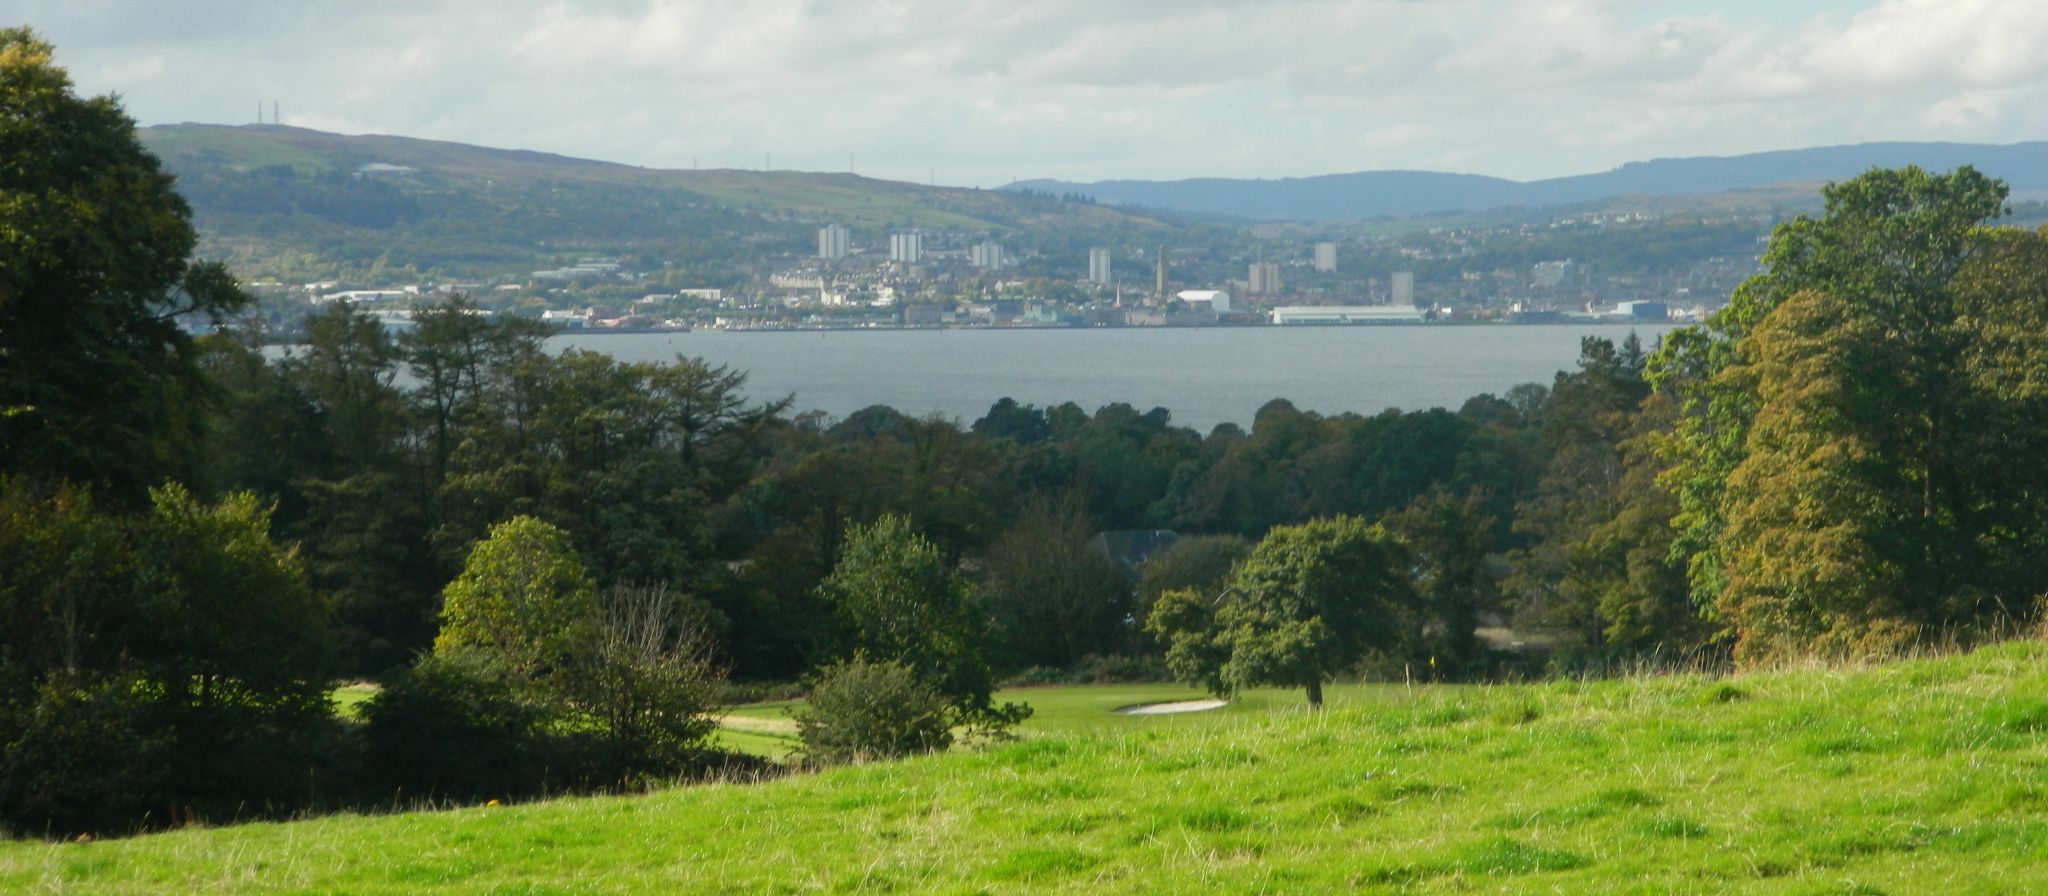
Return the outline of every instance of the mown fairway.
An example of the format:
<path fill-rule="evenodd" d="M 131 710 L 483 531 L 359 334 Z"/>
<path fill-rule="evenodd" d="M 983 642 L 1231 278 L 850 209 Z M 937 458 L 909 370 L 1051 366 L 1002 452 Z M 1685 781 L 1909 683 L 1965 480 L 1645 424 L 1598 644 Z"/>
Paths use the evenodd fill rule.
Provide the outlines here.
<path fill-rule="evenodd" d="M 1207 698 L 1204 692 L 1168 684 L 1141 684 L 1022 688 L 1000 691 L 995 696 L 996 701 L 1029 703 L 1034 711 L 1022 730 L 1037 735 L 1091 731 L 1132 731 L 1147 727 L 1156 728 L 1190 716 L 1151 717 L 1118 715 L 1113 710 L 1136 705 Z M 780 760 L 792 756 L 800 746 L 792 713 L 803 708 L 803 700 L 744 705 L 727 710 L 721 717 L 721 727 L 715 736 L 722 747 Z M 1259 712 L 1276 705 L 1299 703 L 1299 695 L 1264 690 L 1242 695 L 1229 710 L 1234 713 Z M 1333 689 L 1337 699 L 1375 699 L 1382 688 L 1361 686 Z M 1219 713 L 1193 713 L 1193 717 L 1215 718 Z"/>
<path fill-rule="evenodd" d="M 0 846 L 0 892 L 587 893 L 669 892 L 1146 893 L 1162 892 L 2017 893 L 2048 886 L 2048 645 L 2015 642 L 1964 657 L 1906 662 L 1862 671 L 1803 670 L 1716 680 L 1688 677 L 1486 688 L 1347 690 L 1329 713 L 1306 715 L 1284 694 L 1261 694 L 1231 711 L 1175 717 L 1109 717 L 1101 711 L 1133 700 L 1115 690 L 1043 691 L 1040 724 L 1022 741 L 982 751 L 832 771 L 760 785 L 691 787 L 640 798 L 577 799 L 531 805 L 189 831 L 80 845 L 19 842 Z"/>

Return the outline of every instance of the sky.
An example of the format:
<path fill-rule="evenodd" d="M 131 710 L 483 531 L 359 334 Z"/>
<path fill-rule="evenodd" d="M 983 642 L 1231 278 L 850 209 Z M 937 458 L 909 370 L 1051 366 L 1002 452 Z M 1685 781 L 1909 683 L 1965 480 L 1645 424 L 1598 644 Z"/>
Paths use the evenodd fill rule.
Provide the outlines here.
<path fill-rule="evenodd" d="M 81 94 L 116 93 L 138 123 L 251 123 L 275 101 L 284 124 L 337 132 L 397 134 L 667 168 L 718 167 L 848 171 L 889 179 L 989 187 L 1028 177 L 1075 180 L 1301 176 L 1378 169 L 1454 170 L 1523 180 L 1603 171 L 1629 161 L 1887 140 L 1993 142 L 2048 140 L 2048 3 L 2043 0 L 1239 0 L 769 0 L 550 2 L 536 0 L 13 0 L 1 13 L 52 42 Z"/>

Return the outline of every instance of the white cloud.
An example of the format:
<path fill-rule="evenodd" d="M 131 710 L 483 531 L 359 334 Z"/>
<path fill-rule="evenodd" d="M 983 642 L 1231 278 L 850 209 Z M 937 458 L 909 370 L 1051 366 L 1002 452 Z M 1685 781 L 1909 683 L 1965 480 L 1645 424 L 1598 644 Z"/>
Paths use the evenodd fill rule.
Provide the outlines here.
<path fill-rule="evenodd" d="M 2013 140 L 2046 137 L 2048 69 L 2048 4 L 2027 0 L 1887 0 L 1800 14 L 1796 5 L 1685 0 L 1178 0 L 1128 2 L 937 0 L 849 3 L 818 0 L 612 0 L 574 3 L 549 0 L 375 0 L 306 6 L 231 0 L 30 0 L 24 18 L 52 40 L 84 90 L 118 92 L 139 121 L 247 121 L 253 102 L 277 98 L 292 123 L 545 150 L 646 165 L 756 166 L 768 151 L 787 164 L 841 170 L 849 153 L 868 175 L 992 185 L 1017 175 L 1079 178 L 1300 175 L 1374 167 L 1443 168 L 1522 177 L 1579 173 L 1651 156 L 1711 154 L 1878 139 Z"/>
<path fill-rule="evenodd" d="M 2039 49 L 2048 39 L 2048 4 L 2005 0 L 1889 0 L 1857 16 L 1837 33 L 1819 35 L 1810 48 L 1810 69 L 1822 80 L 1856 88 L 1999 87 L 2040 78 L 2048 66 Z"/>
<path fill-rule="evenodd" d="M 128 84 L 147 82 L 161 79 L 166 75 L 168 66 L 166 58 L 160 54 L 143 57 L 110 61 L 89 76 L 89 80 L 101 83 Z"/>

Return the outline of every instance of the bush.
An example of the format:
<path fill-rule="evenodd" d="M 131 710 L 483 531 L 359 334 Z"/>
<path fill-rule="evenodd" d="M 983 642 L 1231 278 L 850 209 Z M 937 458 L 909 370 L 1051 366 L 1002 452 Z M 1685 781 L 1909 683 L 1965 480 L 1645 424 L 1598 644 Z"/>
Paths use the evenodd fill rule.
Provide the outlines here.
<path fill-rule="evenodd" d="M 833 762 L 892 757 L 944 749 L 952 743 L 950 700 L 922 681 L 911 668 L 899 662 L 872 662 L 857 654 L 853 659 L 822 668 L 812 681 L 808 708 L 796 717 L 805 753 L 812 761 Z"/>
<path fill-rule="evenodd" d="M 1000 687 L 1007 688 L 1065 685 L 1147 683 L 1173 681 L 1173 675 L 1163 658 L 1151 655 L 1090 655 L 1083 658 L 1070 668 L 1039 666 L 1030 667 L 1002 681 Z"/>
<path fill-rule="evenodd" d="M 599 725 L 607 769 L 616 781 L 681 772 L 695 763 L 715 725 L 707 713 L 716 705 L 725 671 L 711 659 L 712 647 L 705 608 L 669 591 L 665 586 L 615 586 L 602 599 L 591 643 L 577 654 L 566 674 L 573 703 Z"/>
<path fill-rule="evenodd" d="M 544 729 L 545 711 L 519 699 L 508 683 L 478 674 L 460 665 L 429 657 L 393 679 L 363 707 L 366 773 L 373 785 L 387 792 L 461 800 L 536 794 L 546 789 L 553 750 Z"/>
<path fill-rule="evenodd" d="M 1074 671 L 1073 682 L 1079 684 L 1110 684 L 1164 682 L 1172 680 L 1172 674 L 1162 657 L 1154 655 L 1111 655 L 1085 657 Z"/>
<path fill-rule="evenodd" d="M 326 607 L 309 586 L 297 552 L 277 544 L 268 534 L 270 512 L 246 492 L 204 503 L 176 484 L 151 490 L 148 512 L 120 513 L 98 507 L 85 489 L 0 478 L 0 748 L 0 816 L 24 831 L 128 831 L 156 824 L 282 814 L 306 806 L 326 787 L 333 768 L 334 727 L 326 696 L 328 643 Z"/>
<path fill-rule="evenodd" d="M 0 719 L 0 825 L 25 835 L 64 836 L 88 832 L 124 832 L 147 826 L 151 813 L 168 811 L 166 771 L 172 749 L 171 740 L 154 721 L 157 707 L 132 678 L 82 684 L 52 677 L 31 700 L 8 708 Z"/>

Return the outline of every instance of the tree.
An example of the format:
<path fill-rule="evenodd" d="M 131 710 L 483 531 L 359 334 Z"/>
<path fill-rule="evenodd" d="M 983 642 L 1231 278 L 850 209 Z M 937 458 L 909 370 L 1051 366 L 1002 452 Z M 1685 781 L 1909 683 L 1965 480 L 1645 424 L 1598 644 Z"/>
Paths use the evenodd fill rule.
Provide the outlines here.
<path fill-rule="evenodd" d="M 1760 363 L 1729 368 L 1723 378 L 1752 377 L 1759 398 L 1743 457 L 1727 483 L 1724 583 L 1716 608 L 1737 631 L 1736 658 L 1748 663 L 1786 654 L 1862 654 L 1894 648 L 1914 635 L 1906 606 L 1908 555 L 1882 549 L 1886 520 L 1898 518 L 1909 495 L 1895 465 L 1886 465 L 1866 428 L 1888 414 L 1860 397 L 1853 357 L 1883 341 L 1882 335 L 1832 295 L 1808 291 L 1789 298 L 1764 318 L 1747 339 Z"/>
<path fill-rule="evenodd" d="M 189 465 L 198 408 L 209 393 L 194 363 L 193 341 L 181 328 L 181 318 L 222 319 L 249 301 L 223 266 L 189 261 L 196 240 L 187 204 L 172 190 L 172 180 L 134 136 L 134 124 L 112 97 L 84 99 L 73 94 L 67 73 L 52 63 L 52 47 L 25 28 L 0 29 L 0 447 L 0 472 L 72 479 L 102 484 L 106 497 L 140 506 L 148 488 Z"/>
<path fill-rule="evenodd" d="M 1237 569 L 1220 604 L 1203 614 L 1196 591 L 1167 592 L 1153 610 L 1152 627 L 1169 641 L 1169 661 L 1186 680 L 1226 691 L 1267 684 L 1304 687 L 1311 709 L 1321 708 L 1323 683 L 1352 667 L 1371 652 L 1398 650 L 1415 602 L 1413 585 L 1406 576 L 1408 557 L 1396 541 L 1382 529 L 1350 516 L 1273 528 Z M 1199 664 L 1204 657 L 1221 660 L 1212 673 Z"/>
<path fill-rule="evenodd" d="M 1039 505 L 1032 508 L 991 545 L 984 558 L 983 591 L 997 641 L 1004 645 L 1004 658 L 1012 667 L 1041 666 L 1071 667 L 1086 656 L 1102 656 L 1126 650 L 1131 644 L 1131 585 L 1108 557 L 1088 547 L 1089 527 L 1073 510 Z"/>
<path fill-rule="evenodd" d="M 1693 600 L 1710 612 L 1718 608 L 1728 569 L 1727 516 L 1734 502 L 1726 490 L 1751 448 L 1750 430 L 1760 410 L 1759 381 L 1727 370 L 1771 362 L 1757 353 L 1769 344 L 1747 339 L 1776 308 L 1804 292 L 1827 296 L 1847 313 L 1839 319 L 1877 326 L 1907 365 L 1889 372 L 1895 390 L 1884 399 L 1896 405 L 1885 440 L 1919 459 L 1892 458 L 1918 468 L 1911 476 L 1923 487 L 1922 519 L 1941 528 L 1942 505 L 1961 483 L 1942 457 L 1963 419 L 1955 388 L 1958 351 L 1951 282 L 1983 247 L 1989 235 L 1981 226 L 2004 212 L 2006 186 L 1966 166 L 1944 175 L 1913 168 L 1877 169 L 1822 190 L 1826 210 L 1819 218 L 1800 217 L 1778 226 L 1763 257 L 1764 270 L 1740 286 L 1727 306 L 1700 328 L 1676 331 L 1649 363 L 1649 380 L 1681 401 L 1674 435 L 1661 443 L 1666 482 L 1679 500 L 1674 551 L 1686 558 Z M 1941 573 L 1941 564 L 1915 564 L 1924 573 Z M 1876 399 L 1876 394 L 1857 388 L 1853 400 Z"/>
<path fill-rule="evenodd" d="M 986 636 L 973 612 L 968 585 L 943 562 L 936 546 L 913 530 L 907 517 L 886 514 L 871 526 L 850 525 L 838 563 L 818 589 L 823 600 L 837 610 L 846 627 L 847 656 L 858 653 L 904 665 L 952 703 L 960 721 L 1002 728 L 1028 715 L 1028 708 L 1009 704 L 998 707 L 992 701 L 993 682 L 986 655 Z"/>
<path fill-rule="evenodd" d="M 317 586 L 334 597 L 338 619 L 356 671 L 379 672 L 397 666 L 431 642 L 436 592 L 448 573 L 438 566 L 426 541 L 428 514 L 418 458 L 411 438 L 417 423 L 397 385 L 399 350 L 377 319 L 339 302 L 309 317 L 305 346 L 275 363 L 292 396 L 303 400 L 309 431 L 302 443 L 312 449 L 288 484 L 298 515 L 286 518 L 286 531 L 306 545 L 308 565 Z M 228 410 L 243 417 L 244 391 L 230 390 Z"/>
<path fill-rule="evenodd" d="M 1164 551 L 1147 558 L 1138 571 L 1137 594 L 1137 618 L 1149 621 L 1152 608 L 1165 593 L 1182 589 L 1193 589 L 1213 600 L 1222 594 L 1233 568 L 1252 550 L 1250 542 L 1236 536 L 1186 536 L 1177 539 Z"/>
<path fill-rule="evenodd" d="M 574 665 L 570 687 L 579 708 L 594 719 L 603 730 L 613 768 L 625 773 L 679 770 L 716 727 L 707 713 L 718 703 L 718 689 L 724 680 L 723 669 L 714 661 L 708 609 L 661 585 L 647 586 L 615 586 L 605 592 L 600 601 L 591 644 Z"/>
<path fill-rule="evenodd" d="M 995 403 L 985 416 L 973 423 L 971 429 L 975 434 L 988 438 L 1009 438 L 1021 445 L 1030 445 L 1044 440 L 1051 434 L 1044 412 L 1030 405 L 1021 405 L 1012 398 L 1006 396 Z"/>
<path fill-rule="evenodd" d="M 2048 435 L 2048 230 L 2029 232 L 2008 229 L 1997 231 L 1954 279 L 1958 328 L 1968 335 L 1958 371 L 1975 399 L 1965 418 L 1977 423 L 1960 457 L 1973 473 L 1957 477 L 1959 486 L 1974 489 L 1974 526 L 1983 542 L 1977 581 L 1983 586 L 1977 595 L 1994 603 L 2041 591 L 2048 572 L 2048 467 L 2012 460 L 2027 457 Z M 1979 606 L 1959 608 L 1972 614 L 2010 616 L 2024 614 L 2024 607 Z"/>
<path fill-rule="evenodd" d="M 524 686 L 541 685 L 549 675 L 567 670 L 589 639 L 596 614 L 596 589 L 563 531 L 537 519 L 521 515 L 492 527 L 488 537 L 472 546 L 460 576 L 445 588 L 441 630 L 435 642 L 435 653 L 490 670 L 508 680 Z"/>
<path fill-rule="evenodd" d="M 302 800 L 329 720 L 327 608 L 308 586 L 297 555 L 269 539 L 267 510 L 244 492 L 207 504 L 176 485 L 153 489 L 147 514 L 107 514 L 81 486 L 44 487 L 11 476 L 0 481 L 0 670 L 0 819 L 25 829 L 102 830 L 143 825 L 145 813 L 207 814 L 280 808 Z"/>
<path fill-rule="evenodd" d="M 662 586 L 615 586 L 600 595 L 564 531 L 523 515 L 493 527 L 489 536 L 473 546 L 461 575 L 446 588 L 442 627 L 432 660 L 447 669 L 422 667 L 409 676 L 423 707 L 443 699 L 478 712 L 476 722 L 438 726 L 417 718 L 411 707 L 392 708 L 389 721 L 397 741 L 416 737 L 456 744 L 508 724 L 535 736 L 572 731 L 595 734 L 601 753 L 582 757 L 580 777 L 586 782 L 621 783 L 649 774 L 673 774 L 689 765 L 713 727 L 708 715 L 725 675 L 714 659 L 710 609 Z M 524 708 L 515 714 L 505 710 L 499 693 L 510 693 Z"/>
<path fill-rule="evenodd" d="M 1228 694 L 1234 686 L 1222 677 L 1222 670 L 1231 657 L 1232 645 L 1217 628 L 1217 606 L 1232 593 L 1227 590 L 1213 597 L 1194 587 L 1182 587 L 1164 590 L 1152 601 L 1146 620 L 1146 631 L 1165 647 L 1165 660 L 1168 670 L 1177 680 L 1221 694 Z"/>
<path fill-rule="evenodd" d="M 1675 497 L 1656 478 L 1662 468 L 1653 446 L 1670 425 L 1672 402 L 1666 393 L 1652 393 L 1643 375 L 1646 360 L 1632 336 L 1618 347 L 1606 339 L 1584 339 L 1578 371 L 1559 374 L 1537 417 L 1543 470 L 1531 494 L 1518 505 L 1514 528 L 1529 542 L 1511 553 L 1509 585 L 1517 601 L 1517 625 L 1561 635 L 1567 647 L 1599 654 L 1693 647 L 1706 637 L 1684 590 L 1682 564 L 1670 558 Z"/>
<path fill-rule="evenodd" d="M 1694 592 L 1735 625 L 1737 660 L 1750 663 L 1779 654 L 1883 652 L 1910 643 L 1934 627 L 1966 626 L 2024 615 L 2048 581 L 2028 552 L 2039 543 L 2035 474 L 2012 462 L 2009 446 L 2048 435 L 2024 383 L 2041 375 L 2040 336 L 2019 339 L 2005 323 L 2038 315 L 2042 274 L 2029 272 L 2024 234 L 2002 235 L 1981 225 L 2001 213 L 2006 187 L 1966 167 L 1938 176 L 1914 168 L 1870 173 L 1827 189 L 1827 215 L 1790 222 L 1774 235 L 1765 273 L 1751 280 L 1715 323 L 1723 342 L 1690 337 L 1686 350 L 1664 360 L 1690 402 L 1668 453 L 1683 512 L 1683 548 L 1693 549 Z"/>
<path fill-rule="evenodd" d="M 149 628 L 134 644 L 137 669 L 156 689 L 174 739 L 169 778 L 187 804 L 221 812 L 243 803 L 289 805 L 301 799 L 319 739 L 331 717 L 327 692 L 334 666 L 329 628 L 332 608 L 310 586 L 297 550 L 276 544 L 270 537 L 269 511 L 250 493 L 235 493 L 208 504 L 174 483 L 151 490 L 152 510 L 136 535 L 132 586 Z"/>
<path fill-rule="evenodd" d="M 460 433 L 487 411 L 489 395 L 516 365 L 538 359 L 548 327 L 545 323 L 517 318 L 498 318 L 482 313 L 464 297 L 459 296 L 446 303 L 417 311 L 415 328 L 400 336 L 398 345 L 417 385 L 412 399 L 426 425 L 429 454 L 429 479 L 437 487 L 445 476 Z"/>
<path fill-rule="evenodd" d="M 1418 624 L 1409 627 L 1407 659 L 1424 663 L 1437 673 L 1459 674 L 1473 671 L 1485 650 L 1477 635 L 1481 615 L 1495 609 L 1501 600 L 1490 561 L 1493 522 L 1485 513 L 1477 496 L 1469 495 L 1461 499 L 1439 492 L 1417 498 L 1407 507 L 1386 517 L 1382 524 L 1407 552 L 1416 591 Z"/>

